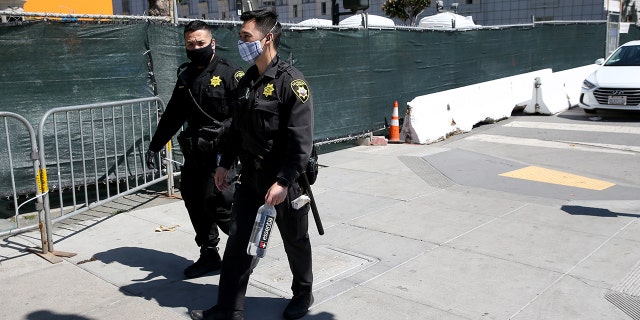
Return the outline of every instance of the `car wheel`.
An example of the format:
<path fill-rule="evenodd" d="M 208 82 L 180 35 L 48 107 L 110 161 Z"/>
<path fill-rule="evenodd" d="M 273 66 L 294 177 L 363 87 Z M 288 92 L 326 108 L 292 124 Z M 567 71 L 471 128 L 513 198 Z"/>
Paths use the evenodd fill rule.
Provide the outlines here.
<path fill-rule="evenodd" d="M 597 113 L 597 110 L 595 109 L 583 109 L 585 113 L 589 114 L 593 114 Z"/>

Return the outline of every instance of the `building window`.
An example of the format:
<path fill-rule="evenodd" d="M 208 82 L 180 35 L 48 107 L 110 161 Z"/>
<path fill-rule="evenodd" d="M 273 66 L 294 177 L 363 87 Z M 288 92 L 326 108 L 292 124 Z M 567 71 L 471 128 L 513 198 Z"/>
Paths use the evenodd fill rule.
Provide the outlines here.
<path fill-rule="evenodd" d="M 327 15 L 327 13 L 326 2 L 322 2 L 321 5 L 321 15 Z"/>
<path fill-rule="evenodd" d="M 297 5 L 293 5 L 293 17 L 296 18 L 298 17 L 298 7 Z"/>
<path fill-rule="evenodd" d="M 473 0 L 466 0 L 466 4 L 473 4 Z"/>

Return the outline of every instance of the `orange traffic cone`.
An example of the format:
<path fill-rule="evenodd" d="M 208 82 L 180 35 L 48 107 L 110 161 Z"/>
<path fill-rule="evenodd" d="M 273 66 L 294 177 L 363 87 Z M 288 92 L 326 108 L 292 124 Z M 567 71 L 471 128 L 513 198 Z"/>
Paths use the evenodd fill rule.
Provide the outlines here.
<path fill-rule="evenodd" d="M 394 104 L 390 127 L 389 136 L 389 143 L 401 143 L 404 142 L 400 140 L 399 118 L 398 107 L 398 102 L 396 101 L 395 100 Z"/>

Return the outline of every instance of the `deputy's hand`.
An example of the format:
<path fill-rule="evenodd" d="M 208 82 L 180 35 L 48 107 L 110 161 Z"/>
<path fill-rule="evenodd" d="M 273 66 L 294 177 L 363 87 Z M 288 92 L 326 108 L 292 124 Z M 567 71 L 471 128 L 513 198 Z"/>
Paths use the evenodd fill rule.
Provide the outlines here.
<path fill-rule="evenodd" d="M 148 168 L 148 169 L 153 170 L 155 169 L 155 163 L 154 161 L 157 156 L 157 153 L 151 150 L 148 150 L 146 153 L 146 164 Z"/>
<path fill-rule="evenodd" d="M 288 188 L 282 186 L 276 182 L 269 189 L 265 197 L 265 202 L 266 204 L 274 206 L 279 204 L 285 201 L 287 194 Z"/>
<path fill-rule="evenodd" d="M 222 167 L 218 167 L 215 172 L 214 179 L 215 184 L 219 191 L 225 191 L 229 186 L 229 185 L 226 178 L 227 176 L 228 171 L 226 168 Z"/>

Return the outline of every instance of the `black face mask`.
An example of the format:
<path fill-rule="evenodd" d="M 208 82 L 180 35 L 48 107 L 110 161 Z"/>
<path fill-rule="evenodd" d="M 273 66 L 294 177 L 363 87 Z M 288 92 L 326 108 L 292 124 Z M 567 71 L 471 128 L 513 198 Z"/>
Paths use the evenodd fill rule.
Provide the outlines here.
<path fill-rule="evenodd" d="M 210 44 L 202 48 L 193 50 L 186 50 L 186 55 L 192 62 L 198 66 L 207 66 L 211 60 L 213 53 L 213 49 L 210 42 Z"/>

